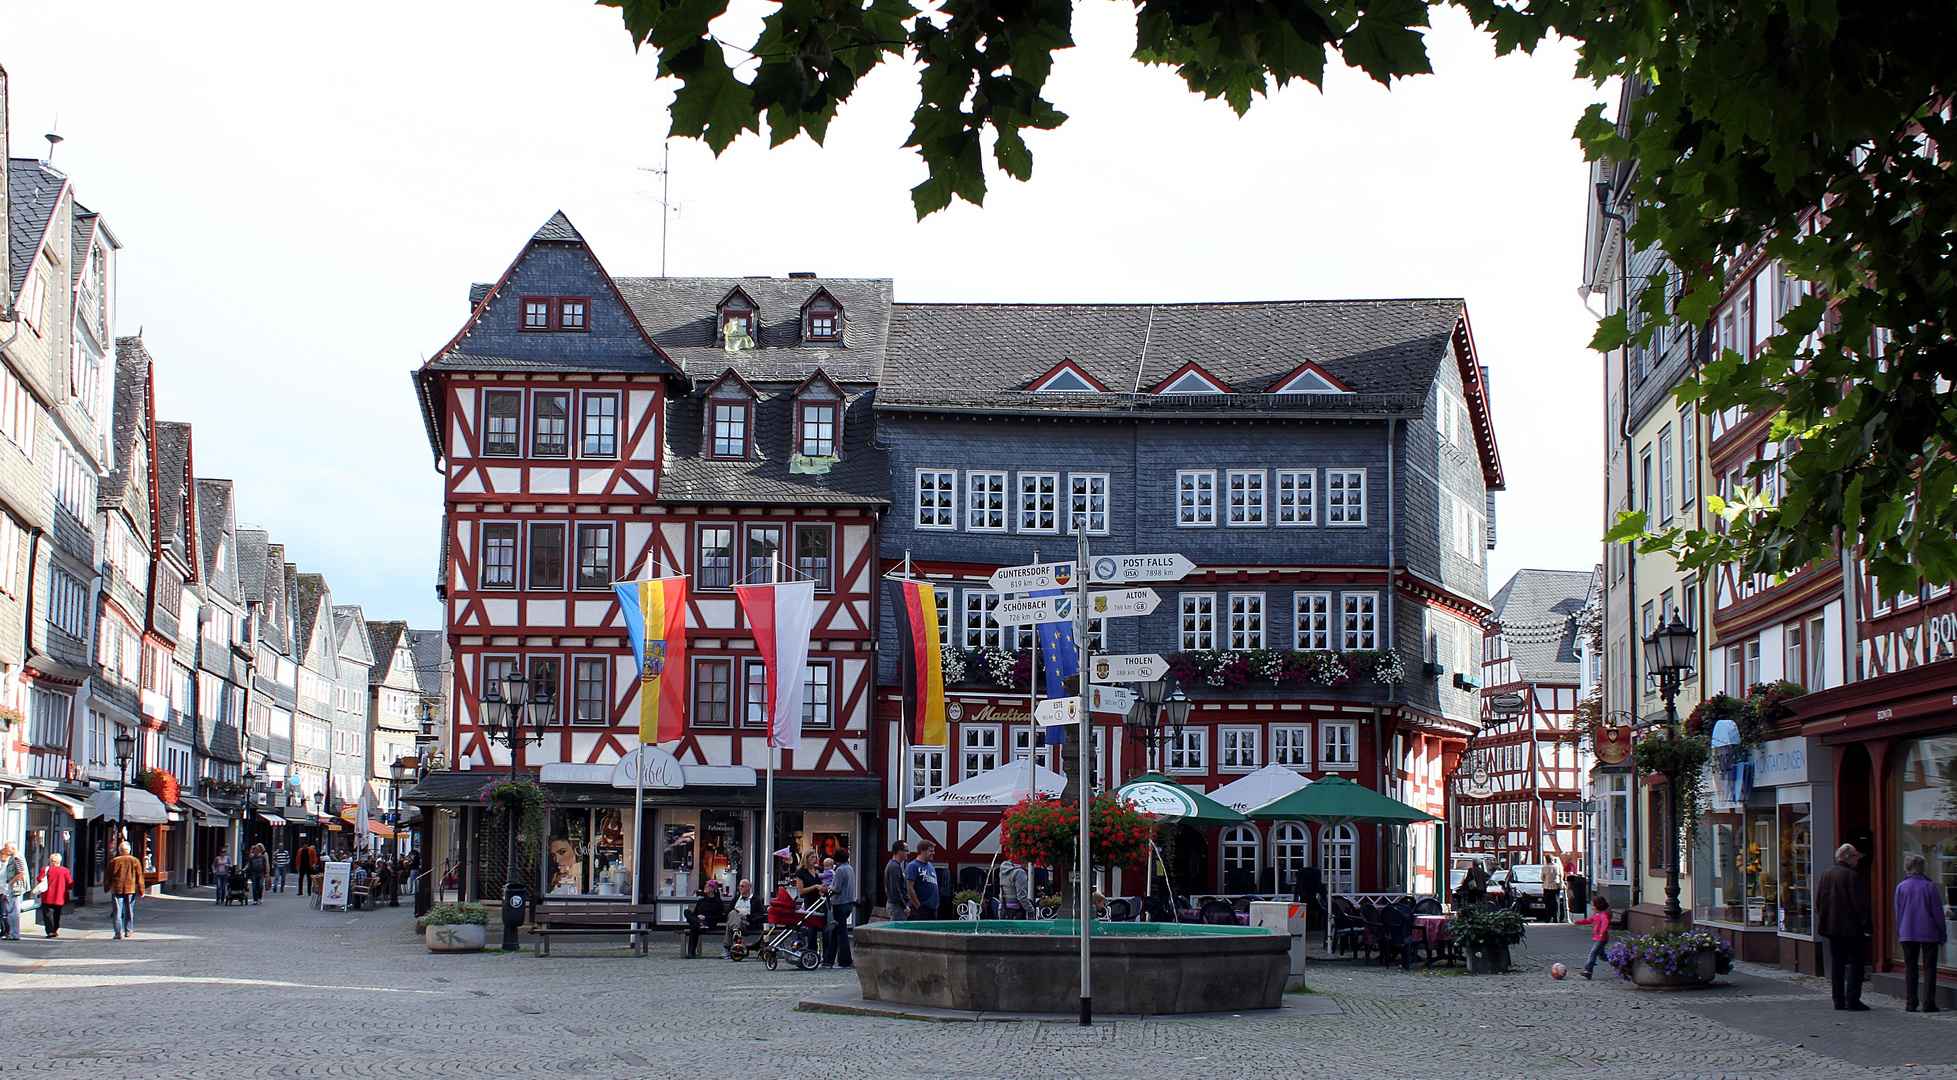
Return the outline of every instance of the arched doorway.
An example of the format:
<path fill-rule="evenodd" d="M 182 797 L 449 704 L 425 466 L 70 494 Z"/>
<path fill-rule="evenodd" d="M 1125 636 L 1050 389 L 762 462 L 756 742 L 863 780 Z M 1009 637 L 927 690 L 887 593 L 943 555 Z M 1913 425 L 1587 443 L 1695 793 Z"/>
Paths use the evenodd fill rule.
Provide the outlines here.
<path fill-rule="evenodd" d="M 1328 892 L 1332 894 L 1351 894 L 1356 892 L 1357 838 L 1355 830 L 1349 825 L 1330 825 L 1321 827 L 1320 835 L 1321 857 L 1320 863 Z"/>
<path fill-rule="evenodd" d="M 1192 826 L 1182 824 L 1174 833 L 1174 847 L 1170 861 L 1171 881 L 1178 897 L 1211 891 L 1209 868 L 1209 854 L 1207 840 L 1202 831 Z"/>
<path fill-rule="evenodd" d="M 1246 823 L 1227 827 L 1222 831 L 1220 843 L 1223 873 L 1222 890 L 1227 893 L 1240 894 L 1255 892 L 1257 872 L 1260 868 L 1259 851 L 1261 840 L 1257 826 Z"/>

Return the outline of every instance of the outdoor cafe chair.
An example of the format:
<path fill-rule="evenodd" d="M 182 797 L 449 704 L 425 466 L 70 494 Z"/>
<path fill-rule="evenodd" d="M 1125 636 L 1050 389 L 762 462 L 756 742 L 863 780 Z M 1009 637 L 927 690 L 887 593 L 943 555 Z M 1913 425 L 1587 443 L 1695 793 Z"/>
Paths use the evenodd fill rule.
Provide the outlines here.
<path fill-rule="evenodd" d="M 1335 952 L 1345 952 L 1347 945 L 1351 946 L 1353 955 L 1357 956 L 1359 946 L 1365 935 L 1365 926 L 1352 902 L 1344 896 L 1334 895 L 1331 901 L 1331 913 L 1333 929 L 1333 946 Z"/>
<path fill-rule="evenodd" d="M 1115 898 L 1110 900 L 1107 906 L 1107 920 L 1115 922 L 1125 922 L 1134 920 L 1134 912 L 1129 900 L 1122 898 Z"/>
<path fill-rule="evenodd" d="M 1414 914 L 1419 915 L 1443 915 L 1443 905 L 1439 898 L 1429 896 L 1418 899 L 1414 904 Z"/>
<path fill-rule="evenodd" d="M 1215 898 L 1210 898 L 1203 903 L 1200 909 L 1201 922 L 1210 925 L 1239 925 L 1236 912 L 1228 901 Z"/>

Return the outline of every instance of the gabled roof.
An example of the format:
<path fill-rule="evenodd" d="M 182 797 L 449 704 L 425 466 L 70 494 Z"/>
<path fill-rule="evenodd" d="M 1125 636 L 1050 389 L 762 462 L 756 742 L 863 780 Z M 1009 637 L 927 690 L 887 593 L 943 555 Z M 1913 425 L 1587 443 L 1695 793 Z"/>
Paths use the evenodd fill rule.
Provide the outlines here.
<path fill-rule="evenodd" d="M 339 657 L 357 666 L 370 667 L 375 663 L 375 658 L 363 609 L 358 605 L 338 605 L 333 608 L 335 635 L 335 644 Z"/>
<path fill-rule="evenodd" d="M 747 311 L 754 310 L 758 307 L 753 299 L 743 288 L 736 286 L 721 298 L 716 304 L 714 309 L 717 313 L 730 309 Z"/>
<path fill-rule="evenodd" d="M 563 211 L 558 210 L 533 234 L 532 241 L 583 243 L 583 239 Z"/>
<path fill-rule="evenodd" d="M 265 605 L 265 616 L 260 624 L 260 639 L 279 653 L 290 656 L 292 652 L 290 632 L 292 612 L 290 581 L 286 562 L 284 545 L 270 542 L 268 536 L 264 548 L 262 579 Z M 244 533 L 240 532 L 242 547 Z"/>
<path fill-rule="evenodd" d="M 442 671 L 448 662 L 445 630 L 421 630 L 409 629 L 407 633 L 413 652 L 418 679 L 423 696 L 435 696 L 443 691 Z"/>
<path fill-rule="evenodd" d="M 835 309 L 842 309 L 841 302 L 825 287 L 818 287 L 803 303 L 799 311 L 806 312 L 820 302 L 825 302 Z"/>
<path fill-rule="evenodd" d="M 401 670 L 412 681 L 415 677 L 415 666 L 409 644 L 406 639 L 408 627 L 404 621 L 369 621 L 365 627 L 372 646 L 374 660 L 369 672 L 369 685 L 387 685 L 394 672 L 397 656 L 402 661 Z"/>
<path fill-rule="evenodd" d="M 18 297 L 37 256 L 46 243 L 56 210 L 68 183 L 68 177 L 49 166 L 33 158 L 10 158 L 8 175 L 10 221 L 6 224 L 11 269 L 10 297 Z"/>
<path fill-rule="evenodd" d="M 665 353 L 695 378 L 710 378 L 732 366 L 752 382 L 800 380 L 820 366 L 843 385 L 880 380 L 892 312 L 892 284 L 889 279 L 793 278 L 619 278 L 618 287 Z M 722 348 L 715 318 L 723 299 L 737 290 L 754 302 L 757 322 L 756 347 L 729 354 Z M 803 348 L 801 329 L 802 311 L 811 298 L 826 291 L 845 312 L 843 342 Z"/>
<path fill-rule="evenodd" d="M 148 443 L 150 438 L 152 361 L 140 336 L 116 339 L 115 388 L 112 421 L 112 449 L 114 468 L 98 483 L 97 506 L 103 509 L 115 509 L 131 491 L 132 470 L 141 469 L 144 473 L 137 486 L 142 493 L 148 493 L 147 460 L 137 461 L 139 443 Z M 132 505 L 125 508 L 141 536 L 147 541 L 150 532 L 149 507 Z"/>
<path fill-rule="evenodd" d="M 1230 393 L 1232 388 L 1207 371 L 1198 363 L 1192 361 L 1185 364 L 1149 389 L 1150 394 L 1187 394 Z"/>
<path fill-rule="evenodd" d="M 266 577 L 268 566 L 269 535 L 266 531 L 245 529 L 236 531 L 237 575 L 245 602 L 262 602 L 266 600 Z"/>
<path fill-rule="evenodd" d="M 741 396 L 758 399 L 758 393 L 735 369 L 729 368 L 711 383 L 704 393 L 709 398 L 730 396 L 722 388 L 731 383 Z"/>
<path fill-rule="evenodd" d="M 156 479 L 154 495 L 159 523 L 157 549 L 174 555 L 189 573 L 191 580 L 199 580 L 201 572 L 201 562 L 197 555 L 196 504 L 188 495 L 193 462 L 191 424 L 162 421 L 156 423 Z"/>
<path fill-rule="evenodd" d="M 212 592 L 234 603 L 242 603 L 236 554 L 233 485 L 231 480 L 197 478 L 195 483 L 201 564 L 198 568 L 203 580 Z"/>
<path fill-rule="evenodd" d="M 1524 569 L 1517 572 L 1491 599 L 1491 626 L 1505 641 L 1520 681 L 1538 683 L 1576 683 L 1580 676 L 1576 614 L 1584 607 L 1592 583 L 1593 571 L 1573 571 Z"/>
<path fill-rule="evenodd" d="M 1292 372 L 1279 380 L 1269 392 L 1274 394 L 1293 393 L 1350 393 L 1350 389 L 1312 361 L 1306 361 Z"/>
<path fill-rule="evenodd" d="M 1052 368 L 1032 381 L 1026 388 L 1033 392 L 1094 392 L 1107 393 L 1110 389 L 1070 359 L 1064 359 Z"/>
<path fill-rule="evenodd" d="M 302 665 L 311 663 L 315 669 L 335 670 L 329 650 L 323 650 L 329 655 L 320 655 L 319 645 L 332 639 L 332 634 L 321 636 L 319 624 L 324 606 L 330 623 L 330 591 L 322 575 L 314 573 L 298 573 L 294 578 L 293 613 L 293 659 Z"/>

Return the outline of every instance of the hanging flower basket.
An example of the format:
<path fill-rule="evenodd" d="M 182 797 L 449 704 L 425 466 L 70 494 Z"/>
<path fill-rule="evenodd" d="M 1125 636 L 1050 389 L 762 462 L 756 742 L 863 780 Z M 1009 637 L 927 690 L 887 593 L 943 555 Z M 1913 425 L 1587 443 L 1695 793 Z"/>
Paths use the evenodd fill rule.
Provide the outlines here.
<path fill-rule="evenodd" d="M 139 772 L 137 779 L 140 786 L 166 803 L 175 804 L 179 801 L 180 791 L 180 783 L 170 771 L 158 769 L 146 769 Z"/>

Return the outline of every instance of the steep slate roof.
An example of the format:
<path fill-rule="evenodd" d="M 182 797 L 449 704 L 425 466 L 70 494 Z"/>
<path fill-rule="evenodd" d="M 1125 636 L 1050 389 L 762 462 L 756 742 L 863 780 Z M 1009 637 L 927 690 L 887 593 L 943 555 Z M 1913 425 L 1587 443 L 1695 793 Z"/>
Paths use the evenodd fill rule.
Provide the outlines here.
<path fill-rule="evenodd" d="M 207 585 L 219 594 L 235 603 L 241 602 L 235 541 L 232 546 L 232 557 L 219 566 L 217 557 L 224 539 L 228 535 L 236 536 L 233 502 L 233 484 L 231 480 L 196 478 L 196 484 L 200 550 L 202 563 L 200 570 Z"/>
<path fill-rule="evenodd" d="M 337 605 L 332 609 L 336 636 L 336 646 L 341 656 L 354 663 L 371 667 L 374 659 L 367 623 L 361 605 Z"/>
<path fill-rule="evenodd" d="M 423 695 L 439 694 L 442 689 L 442 670 L 447 660 L 445 630 L 422 630 L 408 629 L 407 635 L 414 654 L 414 662 Z"/>
<path fill-rule="evenodd" d="M 618 278 L 614 280 L 637 316 L 664 352 L 702 385 L 731 367 L 750 380 L 801 379 L 819 367 L 841 384 L 879 381 L 890 332 L 893 288 L 890 279 L 757 278 Z M 757 347 L 730 354 L 720 345 L 716 316 L 718 304 L 737 288 L 756 303 Z M 843 308 L 844 330 L 842 345 L 822 344 L 801 345 L 801 310 L 821 290 L 826 290 Z"/>
<path fill-rule="evenodd" d="M 293 603 L 294 637 L 293 657 L 296 663 L 304 664 L 313 659 L 312 646 L 323 603 L 329 594 L 323 575 L 312 573 L 298 573 L 296 577 Z M 332 667 L 330 654 L 336 650 L 329 650 L 329 656 L 314 666 Z M 330 641 L 335 641 L 335 635 L 329 633 L 325 637 Z"/>
<path fill-rule="evenodd" d="M 404 621 L 368 621 L 365 627 L 372 649 L 374 661 L 369 673 L 369 685 L 379 685 L 385 683 L 391 669 L 396 651 L 405 644 L 403 640 L 408 628 Z"/>
<path fill-rule="evenodd" d="M 269 543 L 269 536 L 262 561 L 264 566 L 262 574 L 263 587 L 267 600 L 277 600 L 271 607 L 274 616 L 263 621 L 260 627 L 260 639 L 281 654 L 290 656 L 292 651 L 289 633 L 292 614 L 290 584 L 288 578 L 284 544 Z"/>
<path fill-rule="evenodd" d="M 1578 630 L 1574 616 L 1586 604 L 1593 572 L 1525 569 L 1518 571 L 1492 598 L 1493 617 L 1515 663 L 1518 679 L 1525 682 L 1574 684 L 1579 681 Z"/>
<path fill-rule="evenodd" d="M 269 546 L 269 534 L 261 530 L 239 530 L 236 535 L 237 574 L 244 599 L 248 602 L 262 602 L 267 599 L 266 586 L 267 558 Z"/>
<path fill-rule="evenodd" d="M 659 494 L 660 502 L 763 504 L 790 502 L 810 504 L 874 506 L 888 504 L 888 453 L 875 447 L 872 393 L 862 389 L 846 394 L 840 459 L 823 474 L 791 472 L 790 459 L 797 449 L 792 386 L 777 384 L 771 389 L 756 387 L 759 398 L 755 406 L 752 461 L 707 459 L 706 404 L 705 390 L 668 400 L 665 459 Z"/>
<path fill-rule="evenodd" d="M 34 261 L 46 240 L 54 213 L 68 180 L 64 174 L 33 158 L 10 158 L 8 176 L 10 215 L 7 238 L 10 250 L 11 296 L 18 297 Z"/>
<path fill-rule="evenodd" d="M 99 480 L 97 506 L 103 509 L 115 509 L 128 491 L 132 466 L 147 464 L 134 462 L 136 444 L 148 422 L 149 381 L 152 361 L 139 336 L 116 339 L 115 381 L 111 436 L 114 469 Z M 140 536 L 148 538 L 149 522 L 146 514 L 131 513 Z"/>
<path fill-rule="evenodd" d="M 194 515 L 196 509 L 185 497 L 185 483 L 190 469 L 191 425 L 177 422 L 157 422 L 156 427 L 157 482 L 154 497 L 158 507 L 162 545 L 165 550 L 173 552 L 195 576 L 202 570 L 193 554 L 196 539 L 191 520 L 186 519 L 186 508 Z"/>

